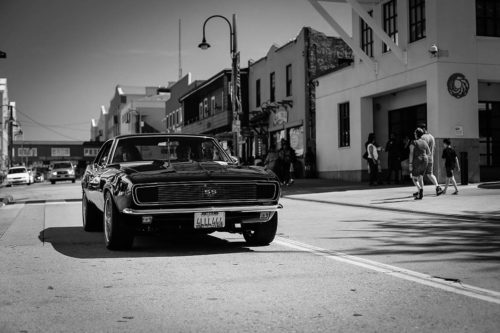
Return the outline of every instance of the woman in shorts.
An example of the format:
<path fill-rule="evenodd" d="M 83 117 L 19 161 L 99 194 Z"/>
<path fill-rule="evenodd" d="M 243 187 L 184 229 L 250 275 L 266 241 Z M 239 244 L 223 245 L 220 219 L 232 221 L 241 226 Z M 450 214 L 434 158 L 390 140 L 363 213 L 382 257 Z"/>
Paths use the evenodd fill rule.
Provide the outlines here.
<path fill-rule="evenodd" d="M 414 194 L 415 200 L 421 200 L 423 197 L 423 177 L 426 171 L 428 163 L 430 153 L 430 149 L 427 143 L 421 138 L 424 133 L 423 129 L 417 128 L 414 133 L 415 139 L 410 145 L 409 164 L 410 177 L 411 177 L 414 183 L 417 188 L 417 192 Z"/>

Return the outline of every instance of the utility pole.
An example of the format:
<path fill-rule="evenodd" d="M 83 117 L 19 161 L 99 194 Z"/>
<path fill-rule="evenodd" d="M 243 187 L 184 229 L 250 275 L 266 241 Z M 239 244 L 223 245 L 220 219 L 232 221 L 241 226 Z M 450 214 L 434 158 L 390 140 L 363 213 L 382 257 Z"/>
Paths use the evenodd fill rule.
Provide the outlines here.
<path fill-rule="evenodd" d="M 9 114 L 8 127 L 8 167 L 10 168 L 12 165 L 13 153 L 13 125 L 14 121 L 13 112 L 13 107 L 12 105 L 8 105 Z"/>

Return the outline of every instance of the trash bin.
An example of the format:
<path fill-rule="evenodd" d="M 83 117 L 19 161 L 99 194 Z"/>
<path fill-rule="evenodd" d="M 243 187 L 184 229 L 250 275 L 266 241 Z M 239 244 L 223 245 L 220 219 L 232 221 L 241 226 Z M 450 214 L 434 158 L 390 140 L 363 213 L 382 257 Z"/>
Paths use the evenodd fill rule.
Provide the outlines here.
<path fill-rule="evenodd" d="M 461 179 L 461 184 L 464 185 L 468 185 L 468 153 L 466 152 L 460 152 L 460 159 Z"/>

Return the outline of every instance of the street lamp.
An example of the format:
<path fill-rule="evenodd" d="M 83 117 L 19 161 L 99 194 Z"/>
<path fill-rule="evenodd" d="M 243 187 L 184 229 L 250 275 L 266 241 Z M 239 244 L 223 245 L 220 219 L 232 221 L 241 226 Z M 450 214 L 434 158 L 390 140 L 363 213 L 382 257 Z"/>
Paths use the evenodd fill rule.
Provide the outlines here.
<path fill-rule="evenodd" d="M 238 142 L 241 131 L 241 127 L 239 117 L 241 98 L 241 92 L 239 88 L 240 75 L 239 72 L 239 53 L 237 50 L 236 15 L 232 14 L 232 23 L 225 17 L 221 15 L 212 15 L 205 20 L 203 26 L 203 36 L 202 41 L 198 46 L 200 49 L 205 50 L 211 46 L 206 40 L 205 28 L 208 21 L 213 18 L 220 18 L 224 20 L 228 23 L 230 32 L 230 51 L 232 62 L 231 70 L 232 102 L 232 131 L 235 136 L 235 143 L 233 147 L 235 151 L 234 154 L 238 157 Z"/>

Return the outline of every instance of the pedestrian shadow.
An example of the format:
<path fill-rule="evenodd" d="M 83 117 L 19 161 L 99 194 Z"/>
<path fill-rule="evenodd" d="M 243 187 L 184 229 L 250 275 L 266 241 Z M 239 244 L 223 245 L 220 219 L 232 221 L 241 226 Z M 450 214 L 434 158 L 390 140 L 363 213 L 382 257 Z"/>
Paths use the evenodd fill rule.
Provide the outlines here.
<path fill-rule="evenodd" d="M 75 227 L 52 227 L 42 230 L 39 235 L 39 239 L 45 244 L 50 243 L 56 251 L 66 256 L 83 259 L 108 258 L 156 257 L 173 257 L 210 255 L 234 253 L 244 253 L 253 252 L 244 241 L 230 241 L 209 235 L 169 235 L 171 236 L 153 234 L 149 235 L 137 235 L 134 240 L 134 244 L 131 250 L 123 251 L 112 251 L 105 248 L 103 232 L 85 232 L 82 227 L 73 226 Z"/>
<path fill-rule="evenodd" d="M 472 211 L 468 214 L 459 219 L 452 217 L 434 217 L 396 218 L 385 220 L 372 219 L 364 222 L 371 222 L 365 231 L 356 229 L 361 233 L 355 236 L 349 235 L 345 238 L 362 238 L 370 242 L 363 242 L 368 245 L 361 247 L 355 247 L 348 250 L 348 254 L 363 256 L 374 256 L 403 255 L 406 259 L 399 262 L 408 263 L 442 261 L 444 256 L 446 261 L 475 262 L 488 262 L 494 265 L 483 268 L 500 272 L 500 221 L 493 219 L 478 220 L 478 216 L 497 216 L 500 211 Z M 351 224 L 358 221 L 344 220 L 342 222 Z M 345 229 L 340 232 L 349 232 L 349 229 Z M 336 234 L 336 238 L 341 236 Z"/>

